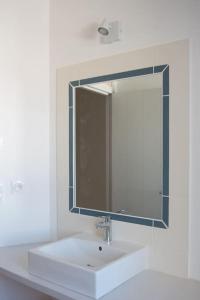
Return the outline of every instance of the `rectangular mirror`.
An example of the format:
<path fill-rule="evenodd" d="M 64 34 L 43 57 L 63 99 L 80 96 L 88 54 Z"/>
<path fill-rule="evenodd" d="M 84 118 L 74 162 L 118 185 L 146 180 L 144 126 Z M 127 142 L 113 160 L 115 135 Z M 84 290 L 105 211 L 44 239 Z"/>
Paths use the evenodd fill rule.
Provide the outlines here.
<path fill-rule="evenodd" d="M 164 228 L 168 228 L 168 219 L 169 163 L 169 65 L 158 66 L 75 81 L 69 83 L 69 207 L 71 212 L 79 213 L 94 216 L 110 214 L 111 219 Z"/>

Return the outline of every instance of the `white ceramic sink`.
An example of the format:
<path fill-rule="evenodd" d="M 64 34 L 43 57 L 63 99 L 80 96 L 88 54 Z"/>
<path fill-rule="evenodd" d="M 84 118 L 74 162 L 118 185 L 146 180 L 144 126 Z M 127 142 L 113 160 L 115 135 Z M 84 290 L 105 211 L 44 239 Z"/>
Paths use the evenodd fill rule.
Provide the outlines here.
<path fill-rule="evenodd" d="M 114 241 L 109 245 L 95 237 L 83 234 L 76 234 L 65 239 L 36 248 L 29 251 L 29 272 L 32 274 L 62 286 L 68 289 L 71 289 L 83 294 L 97 299 L 143 270 L 147 268 L 148 262 L 148 253 L 147 248 L 125 242 Z"/>

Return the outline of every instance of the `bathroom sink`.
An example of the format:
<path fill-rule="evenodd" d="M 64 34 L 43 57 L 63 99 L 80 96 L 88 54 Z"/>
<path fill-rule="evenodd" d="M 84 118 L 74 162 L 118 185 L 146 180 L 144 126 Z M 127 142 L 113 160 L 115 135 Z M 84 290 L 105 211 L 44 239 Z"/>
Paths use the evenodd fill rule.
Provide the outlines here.
<path fill-rule="evenodd" d="M 107 243 L 97 239 L 96 237 L 84 234 L 75 234 L 62 240 L 44 245 L 29 251 L 29 272 L 34 275 L 38 276 L 51 282 L 62 286 L 68 289 L 71 289 L 80 293 L 97 299 L 148 267 L 148 252 L 147 248 L 125 242 L 114 241 L 108 245 Z"/>

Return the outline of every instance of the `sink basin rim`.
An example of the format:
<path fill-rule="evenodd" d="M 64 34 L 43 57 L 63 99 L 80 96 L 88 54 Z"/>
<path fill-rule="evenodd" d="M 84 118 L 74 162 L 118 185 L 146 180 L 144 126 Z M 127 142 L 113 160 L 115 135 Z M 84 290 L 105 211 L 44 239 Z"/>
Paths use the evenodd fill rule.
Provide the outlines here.
<path fill-rule="evenodd" d="M 56 242 L 48 243 L 36 248 L 29 250 L 28 257 L 29 272 L 31 276 L 35 276 L 64 288 L 72 290 L 80 294 L 92 297 L 92 299 L 98 299 L 108 293 L 140 272 L 148 268 L 148 261 L 149 251 L 148 246 L 143 246 L 124 241 L 114 241 L 109 245 L 101 240 L 99 241 L 97 237 L 78 233 L 79 234 L 73 234 L 62 240 Z M 58 246 L 52 249 L 50 247 L 49 252 L 51 253 L 60 255 L 59 258 L 41 250 L 42 249 L 71 238 L 76 239 L 93 240 L 96 245 L 100 245 L 117 249 L 125 253 L 120 257 L 116 258 L 116 252 L 106 251 L 104 256 L 99 259 L 98 253 L 96 257 L 96 248 L 92 246 L 91 248 L 83 245 L 83 248 L 78 247 L 76 252 L 76 243 L 74 248 L 74 243 L 68 245 L 74 255 L 70 256 L 66 255 L 67 259 L 77 260 L 77 264 L 75 264 L 65 260 L 65 254 L 67 243 L 64 243 L 64 248 Z M 86 267 L 84 263 L 86 259 L 90 258 L 91 253 L 91 262 L 97 263 L 97 268 L 92 268 Z M 79 261 L 79 252 L 81 256 Z M 112 254 L 114 258 L 112 261 Z M 81 254 L 83 251 L 83 257 Z"/>
<path fill-rule="evenodd" d="M 107 268 L 111 267 L 112 265 L 122 261 L 135 252 L 139 251 L 146 247 L 136 244 L 132 244 L 131 242 L 121 241 L 116 240 L 108 244 L 102 240 L 98 240 L 95 236 L 89 234 L 81 233 L 76 233 L 54 242 L 50 242 L 38 247 L 29 250 L 28 256 L 32 253 L 41 257 L 47 258 L 53 262 L 56 261 L 63 264 L 68 265 L 78 270 L 81 269 L 90 273 L 92 273 L 96 274 Z M 78 264 L 67 261 L 65 259 L 49 253 L 43 250 L 44 249 L 52 246 L 55 244 L 61 243 L 69 239 L 74 239 L 88 241 L 95 244 L 95 243 L 99 243 L 99 246 L 104 247 L 110 247 L 121 251 L 123 254 L 119 257 L 109 262 L 107 262 L 101 266 L 96 267 L 82 266 Z M 127 244 L 128 246 L 132 245 L 134 249 L 130 250 L 119 249 L 115 244 L 124 245 L 126 248 Z"/>

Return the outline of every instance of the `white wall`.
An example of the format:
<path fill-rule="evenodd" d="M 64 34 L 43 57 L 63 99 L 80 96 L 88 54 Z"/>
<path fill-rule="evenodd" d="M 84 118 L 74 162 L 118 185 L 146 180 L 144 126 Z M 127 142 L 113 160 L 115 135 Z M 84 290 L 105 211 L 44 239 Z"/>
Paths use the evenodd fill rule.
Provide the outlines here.
<path fill-rule="evenodd" d="M 191 42 L 191 48 L 190 57 L 191 61 L 190 76 L 190 95 L 191 99 L 190 106 L 190 247 L 189 272 L 190 276 L 199 280 L 200 280 L 200 219 L 199 215 L 200 211 L 200 190 L 199 186 L 200 170 L 200 87 L 199 82 L 200 60 L 200 37 L 196 38 L 194 37 Z"/>
<path fill-rule="evenodd" d="M 50 214 L 49 207 L 49 0 L 17 0 L 0 0 L 0 7 L 0 119 L 0 184 L 2 184 L 2 197 L 0 200 L 0 246 L 12 244 L 31 242 L 49 239 L 50 222 L 49 215 Z M 13 192 L 11 188 L 11 182 L 21 180 L 24 184 L 23 190 L 18 192 Z"/>
<path fill-rule="evenodd" d="M 50 0 L 52 9 L 52 29 L 54 54 L 55 54 L 54 60 L 56 67 L 59 67 L 101 57 L 143 48 L 158 44 L 167 43 L 176 40 L 187 38 L 193 34 L 199 32 L 199 21 L 200 2 L 197 0 L 139 0 L 103 0 L 99 1 L 87 0 Z M 105 17 L 109 20 L 119 20 L 122 24 L 122 41 L 108 45 L 99 45 L 98 36 L 96 31 L 97 25 Z"/>
<path fill-rule="evenodd" d="M 54 68 L 70 64 L 110 55 L 136 49 L 169 42 L 186 38 L 190 38 L 190 81 L 191 85 L 190 110 L 190 133 L 191 137 L 190 144 L 190 249 L 190 276 L 200 280 L 200 242 L 199 238 L 200 220 L 199 216 L 200 206 L 200 192 L 198 179 L 200 170 L 199 147 L 200 118 L 199 117 L 200 110 L 199 103 L 200 87 L 198 82 L 200 58 L 199 59 L 200 47 L 200 2 L 196 0 L 171 0 L 167 1 L 163 0 L 109 0 L 96 1 L 90 0 L 75 1 L 67 0 L 50 0 L 52 11 L 51 33 L 53 42 L 51 48 L 54 55 Z M 95 29 L 97 25 L 105 16 L 109 20 L 114 20 L 119 19 L 122 23 L 123 34 L 121 42 L 116 43 L 109 45 L 99 45 L 98 38 Z M 88 224 L 87 219 L 84 223 Z"/>

